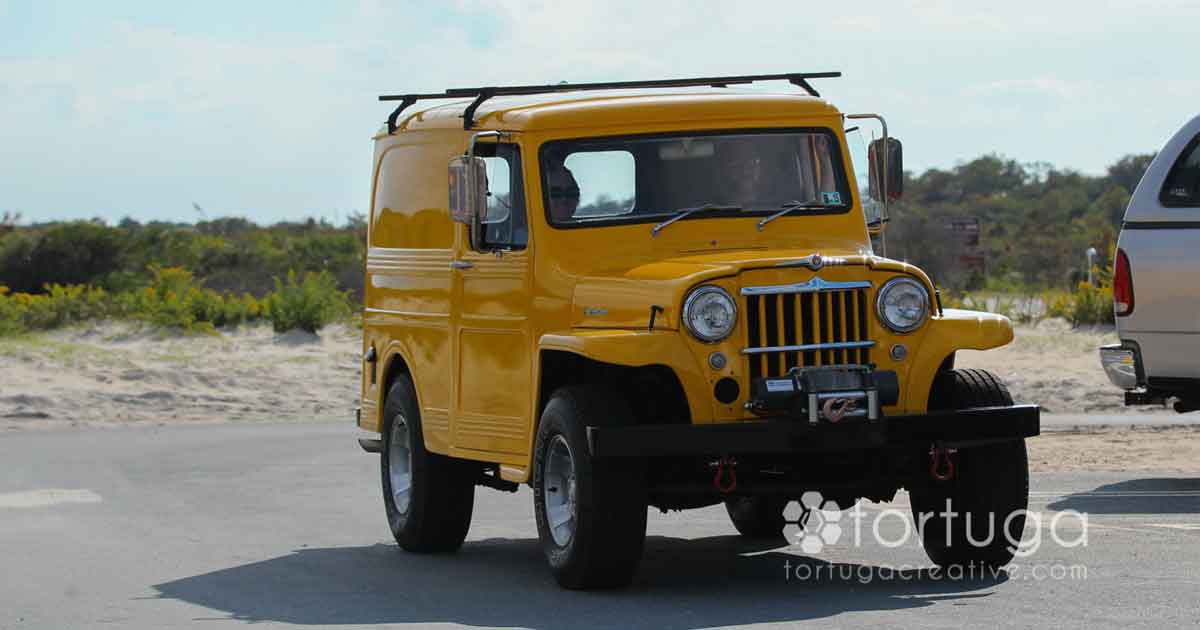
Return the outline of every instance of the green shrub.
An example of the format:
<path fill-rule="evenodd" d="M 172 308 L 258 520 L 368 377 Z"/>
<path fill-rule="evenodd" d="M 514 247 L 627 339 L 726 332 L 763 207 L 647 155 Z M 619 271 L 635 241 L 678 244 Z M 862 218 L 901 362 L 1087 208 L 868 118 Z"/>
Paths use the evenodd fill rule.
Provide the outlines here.
<path fill-rule="evenodd" d="M 287 284 L 277 283 L 277 291 L 267 299 L 259 300 L 249 294 L 223 294 L 200 285 L 190 272 L 181 268 L 150 265 L 149 272 L 150 280 L 144 287 L 115 293 L 90 285 L 46 285 L 42 293 L 13 292 L 6 286 L 0 284 L 0 336 L 35 330 L 51 329 L 74 323 L 106 318 L 120 318 L 144 321 L 159 327 L 191 331 L 233 326 L 261 319 L 272 313 L 277 329 L 301 328 L 314 331 L 332 319 L 348 312 L 346 293 L 337 290 L 329 274 L 306 274 L 302 282 L 297 282 L 295 274 L 289 274 Z"/>
<path fill-rule="evenodd" d="M 0 285 L 0 336 L 16 334 L 26 330 L 24 324 L 24 310 L 12 294 L 7 286 Z"/>
<path fill-rule="evenodd" d="M 1115 320 L 1113 308 L 1113 295 L 1111 286 L 1094 286 L 1082 281 L 1073 293 L 1063 293 L 1048 303 L 1048 315 L 1056 317 L 1061 317 L 1070 321 L 1073 326 L 1096 324 L 1112 324 Z"/>
<path fill-rule="evenodd" d="M 159 327 L 178 328 L 188 331 L 195 330 L 209 330 L 215 327 L 234 326 L 261 318 L 264 310 L 258 300 L 247 294 L 241 296 L 225 295 L 201 286 L 189 271 L 176 267 L 162 267 L 152 264 L 149 269 L 152 277 L 150 285 L 139 290 L 123 293 L 117 296 L 117 306 L 111 310 L 115 313 L 129 318 L 145 320 Z"/>
<path fill-rule="evenodd" d="M 339 291 L 332 275 L 325 271 L 304 273 L 302 280 L 298 280 L 295 271 L 289 271 L 285 281 L 275 278 L 275 291 L 265 299 L 267 316 L 272 321 L 275 332 L 282 332 L 297 328 L 314 334 L 325 325 L 349 312 L 348 291 Z"/>
<path fill-rule="evenodd" d="M 39 294 L 13 293 L 5 286 L 0 286 L 0 335 L 17 333 L 28 330 L 49 329 L 108 316 L 111 309 L 110 295 L 101 288 L 82 285 L 53 285 L 45 286 L 45 292 Z"/>
<path fill-rule="evenodd" d="M 26 232 L 19 230 L 5 238 L 0 249 L 0 283 L 10 287 L 15 292 L 34 292 L 49 284 L 80 284 L 92 282 L 105 275 L 118 270 L 121 247 L 121 236 L 118 230 L 98 223 L 83 221 L 55 224 L 42 230 Z"/>

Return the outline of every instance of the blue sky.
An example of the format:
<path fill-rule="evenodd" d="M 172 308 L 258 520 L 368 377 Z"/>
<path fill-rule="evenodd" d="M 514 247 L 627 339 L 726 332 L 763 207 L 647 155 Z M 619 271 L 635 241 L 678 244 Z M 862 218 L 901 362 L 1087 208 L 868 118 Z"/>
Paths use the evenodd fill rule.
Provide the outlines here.
<path fill-rule="evenodd" d="M 1199 2 L 773 2 L 500 2 L 491 0 L 432 3 L 342 2 L 67 2 L 0 0 L 0 211 L 20 211 L 28 221 L 81 217 L 193 220 L 198 203 L 208 216 L 239 215 L 265 222 L 319 215 L 337 220 L 368 207 L 371 135 L 388 112 L 377 94 L 483 84 L 603 81 L 701 75 L 840 70 L 846 77 L 819 83 L 823 94 L 844 110 L 884 113 L 894 134 L 904 139 L 907 169 L 944 168 L 988 152 L 1097 174 L 1124 154 L 1154 151 L 1183 122 L 1200 112 Z"/>

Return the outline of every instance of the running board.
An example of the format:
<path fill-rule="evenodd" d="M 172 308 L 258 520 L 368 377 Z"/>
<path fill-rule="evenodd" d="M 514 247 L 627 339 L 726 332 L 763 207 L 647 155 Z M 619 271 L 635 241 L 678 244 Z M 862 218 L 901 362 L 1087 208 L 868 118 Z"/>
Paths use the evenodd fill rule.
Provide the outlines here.
<path fill-rule="evenodd" d="M 476 480 L 476 485 L 479 485 L 506 492 L 517 492 L 519 488 L 519 484 L 515 482 L 507 480 L 501 478 L 499 472 L 499 465 L 495 464 L 488 464 L 481 470 Z"/>

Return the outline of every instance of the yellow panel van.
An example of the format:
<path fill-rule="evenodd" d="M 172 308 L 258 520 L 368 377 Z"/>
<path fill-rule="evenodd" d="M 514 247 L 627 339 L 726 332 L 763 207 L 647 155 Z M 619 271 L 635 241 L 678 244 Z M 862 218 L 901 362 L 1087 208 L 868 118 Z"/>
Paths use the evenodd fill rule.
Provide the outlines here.
<path fill-rule="evenodd" d="M 995 374 L 955 367 L 956 350 L 1001 347 L 1013 338 L 1011 322 L 999 315 L 942 308 L 934 281 L 920 269 L 883 255 L 888 206 L 903 192 L 902 148 L 877 114 L 846 115 L 818 95 L 811 82 L 839 73 L 799 73 L 597 84 L 498 86 L 380 97 L 398 104 L 375 137 L 365 288 L 361 398 L 357 424 L 380 437 L 359 439 L 364 449 L 379 453 L 384 505 L 394 539 L 411 553 L 460 548 L 470 525 L 476 486 L 512 491 L 531 485 L 540 543 L 556 580 L 567 588 L 619 586 L 631 581 L 642 554 L 648 507 L 668 511 L 724 504 L 736 529 L 745 536 L 781 537 L 788 503 L 813 490 L 845 509 L 860 499 L 887 500 L 906 487 L 930 557 L 939 565 L 1005 564 L 1013 555 L 1004 535 L 980 546 L 967 540 L 974 529 L 989 526 L 1019 540 L 1029 488 L 1024 439 L 1039 432 L 1039 408 L 1016 404 Z M 975 520 L 928 518 L 948 505 Z M 751 84 L 761 80 L 791 83 L 775 92 Z"/>

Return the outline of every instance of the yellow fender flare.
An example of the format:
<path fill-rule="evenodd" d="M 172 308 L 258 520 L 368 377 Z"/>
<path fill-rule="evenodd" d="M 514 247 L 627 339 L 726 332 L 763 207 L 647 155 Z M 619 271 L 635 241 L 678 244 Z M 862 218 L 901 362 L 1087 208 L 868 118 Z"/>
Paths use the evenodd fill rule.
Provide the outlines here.
<path fill-rule="evenodd" d="M 945 309 L 942 315 L 931 320 L 910 370 L 907 387 L 907 401 L 910 414 L 927 411 L 929 393 L 938 369 L 946 358 L 953 352 L 966 349 L 985 350 L 1003 346 L 1011 342 L 1014 336 L 1011 321 L 1006 317 L 991 313 L 954 309 Z"/>
<path fill-rule="evenodd" d="M 573 353 L 600 362 L 623 366 L 638 367 L 653 365 L 665 365 L 674 371 L 686 394 L 693 422 L 709 422 L 714 412 L 704 393 L 708 392 L 708 386 L 693 355 L 678 331 L 657 330 L 599 329 L 544 334 L 539 340 L 539 350 L 555 350 Z"/>

